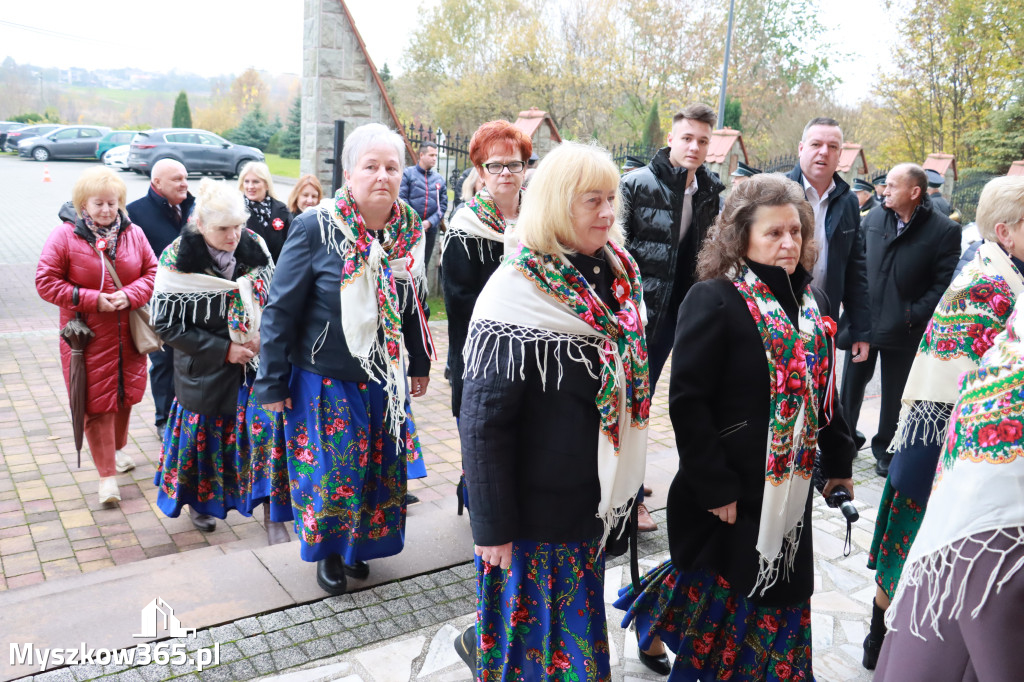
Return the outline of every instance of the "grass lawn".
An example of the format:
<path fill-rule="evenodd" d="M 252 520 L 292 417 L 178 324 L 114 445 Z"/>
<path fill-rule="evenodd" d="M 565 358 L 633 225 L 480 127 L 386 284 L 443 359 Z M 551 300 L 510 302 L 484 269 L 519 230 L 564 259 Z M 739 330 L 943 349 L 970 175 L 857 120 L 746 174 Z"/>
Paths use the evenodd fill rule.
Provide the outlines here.
<path fill-rule="evenodd" d="M 294 178 L 300 177 L 300 159 L 286 159 L 274 154 L 265 154 L 266 162 L 272 175 Z"/>
<path fill-rule="evenodd" d="M 430 308 L 430 320 L 434 321 L 443 320 L 447 320 L 445 304 L 443 298 L 439 296 L 428 296 L 427 303 Z"/>

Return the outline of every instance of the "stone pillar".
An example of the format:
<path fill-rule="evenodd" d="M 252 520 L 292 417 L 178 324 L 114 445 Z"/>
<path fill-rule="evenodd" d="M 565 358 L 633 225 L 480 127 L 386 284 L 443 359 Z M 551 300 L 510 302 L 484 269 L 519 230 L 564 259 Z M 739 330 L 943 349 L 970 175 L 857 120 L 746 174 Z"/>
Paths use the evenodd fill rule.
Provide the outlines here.
<path fill-rule="evenodd" d="M 343 0 L 304 0 L 304 48 L 302 82 L 301 172 L 315 174 L 329 192 L 333 169 L 326 161 L 333 156 L 334 121 L 340 119 L 346 121 L 346 135 L 357 126 L 371 122 L 379 122 L 394 128 L 399 127 L 386 94 L 381 88 L 375 72 Z"/>

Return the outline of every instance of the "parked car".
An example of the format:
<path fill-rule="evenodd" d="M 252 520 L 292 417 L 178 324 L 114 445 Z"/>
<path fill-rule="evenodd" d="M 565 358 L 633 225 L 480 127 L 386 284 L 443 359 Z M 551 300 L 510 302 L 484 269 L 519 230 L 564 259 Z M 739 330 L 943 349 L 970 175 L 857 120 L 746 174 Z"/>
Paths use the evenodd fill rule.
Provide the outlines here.
<path fill-rule="evenodd" d="M 26 126 L 21 128 L 9 130 L 3 147 L 8 151 L 17 152 L 19 142 L 26 139 L 46 134 L 63 126 L 59 124 L 37 124 Z"/>
<path fill-rule="evenodd" d="M 102 156 L 102 161 L 106 166 L 126 171 L 129 170 L 127 162 L 130 151 L 130 145 L 124 144 L 107 150 Z"/>
<path fill-rule="evenodd" d="M 211 132 L 198 129 L 167 128 L 139 132 L 132 141 L 128 164 L 131 170 L 149 175 L 154 164 L 160 160 L 168 158 L 181 162 L 189 173 L 220 174 L 229 179 L 235 177 L 249 161 L 265 161 L 264 153 L 257 148 L 234 144 Z"/>
<path fill-rule="evenodd" d="M 28 124 L 10 121 L 0 121 L 0 151 L 3 151 L 6 141 L 7 133 L 27 126 Z"/>
<path fill-rule="evenodd" d="M 116 147 L 123 145 L 129 145 L 131 141 L 138 131 L 117 130 L 108 133 L 99 140 L 95 158 L 105 161 L 104 154 L 108 151 Z"/>
<path fill-rule="evenodd" d="M 110 131 L 110 127 L 73 125 L 75 126 L 64 126 L 43 136 L 24 139 L 18 143 L 18 149 L 19 157 L 28 158 L 43 162 L 53 158 L 95 158 L 96 151 L 99 140 Z"/>

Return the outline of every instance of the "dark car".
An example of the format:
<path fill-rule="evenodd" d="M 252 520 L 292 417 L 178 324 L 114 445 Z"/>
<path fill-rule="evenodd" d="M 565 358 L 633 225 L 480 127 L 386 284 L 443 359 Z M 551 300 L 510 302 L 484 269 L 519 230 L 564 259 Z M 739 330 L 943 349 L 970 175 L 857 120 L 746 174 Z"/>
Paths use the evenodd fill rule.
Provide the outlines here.
<path fill-rule="evenodd" d="M 3 151 L 6 141 L 7 133 L 27 126 L 28 124 L 10 121 L 0 121 L 0 151 Z"/>
<path fill-rule="evenodd" d="M 3 147 L 8 151 L 17 152 L 19 142 L 28 138 L 43 135 L 63 126 L 59 124 L 37 124 L 9 130 Z"/>
<path fill-rule="evenodd" d="M 30 158 L 42 162 L 50 159 L 71 158 L 94 158 L 99 140 L 110 131 L 110 127 L 73 125 L 75 126 L 64 126 L 38 137 L 23 139 L 18 143 L 19 157 Z"/>
<path fill-rule="evenodd" d="M 123 145 L 128 145 L 139 131 L 116 130 L 108 133 L 99 140 L 97 148 L 95 152 L 95 157 L 101 161 L 105 161 L 104 157 L 107 151 L 115 147 Z"/>
<path fill-rule="evenodd" d="M 197 129 L 168 128 L 151 130 L 138 133 L 132 141 L 127 166 L 135 172 L 149 174 L 154 164 L 163 159 L 173 159 L 181 162 L 189 173 L 220 174 L 227 178 L 234 178 L 246 164 L 252 161 L 265 161 L 264 153 L 257 148 L 234 144 L 211 132 Z"/>

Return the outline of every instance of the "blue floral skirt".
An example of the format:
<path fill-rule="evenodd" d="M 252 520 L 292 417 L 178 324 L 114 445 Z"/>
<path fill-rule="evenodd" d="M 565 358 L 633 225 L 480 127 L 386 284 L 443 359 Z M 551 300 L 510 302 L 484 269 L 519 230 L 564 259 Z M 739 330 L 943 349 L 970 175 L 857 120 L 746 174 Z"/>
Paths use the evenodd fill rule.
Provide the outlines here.
<path fill-rule="evenodd" d="M 624 628 L 634 619 L 641 649 L 647 650 L 657 635 L 677 655 L 668 682 L 768 681 L 772 682 L 793 680 L 812 682 L 810 603 L 788 608 L 764 607 L 731 588 L 725 579 L 708 571 L 681 572 L 675 569 L 670 560 L 652 570 L 643 578 L 639 595 L 635 594 L 631 585 L 622 588 L 614 607 L 627 611 L 622 623 Z"/>
<path fill-rule="evenodd" d="M 248 463 L 239 461 L 237 425 L 236 413 L 213 416 L 206 416 L 186 410 L 174 399 L 165 428 L 160 462 L 154 477 L 154 483 L 158 488 L 157 505 L 168 517 L 178 517 L 184 505 L 189 505 L 197 512 L 224 520 L 228 510 L 235 509 L 245 516 L 251 515 L 246 503 L 248 480 L 238 474 Z M 239 390 L 239 404 L 244 405 L 249 398 L 250 390 L 243 384 Z"/>
<path fill-rule="evenodd" d="M 598 538 L 587 542 L 558 544 L 523 541 L 513 542 L 511 567 L 504 571 L 476 559 L 477 577 L 477 679 L 489 682 L 528 680 L 570 680 L 574 682 L 603 681 L 611 678 L 604 598 L 604 557 Z"/>
<path fill-rule="evenodd" d="M 405 402 L 406 420 L 406 439 L 407 465 L 407 478 L 411 479 L 426 478 L 427 472 L 422 451 L 411 409 L 411 401 L 408 397 Z"/>
<path fill-rule="evenodd" d="M 285 413 L 284 430 L 293 509 L 302 560 L 313 562 L 338 553 L 348 564 L 397 554 L 403 550 L 406 515 L 405 497 L 407 489 L 406 430 L 404 426 L 397 442 L 389 433 L 384 421 L 385 395 L 383 387 L 375 382 L 362 383 L 339 381 L 293 367 L 290 386 L 293 408 Z"/>
<path fill-rule="evenodd" d="M 245 489 L 246 494 L 245 509 L 250 513 L 265 502 L 269 502 L 271 522 L 290 522 L 294 520 L 291 499 L 287 458 L 285 451 L 284 415 L 263 409 L 255 392 L 250 390 L 246 402 L 239 404 L 237 419 L 237 440 L 239 455 L 239 477 L 246 482 Z"/>

